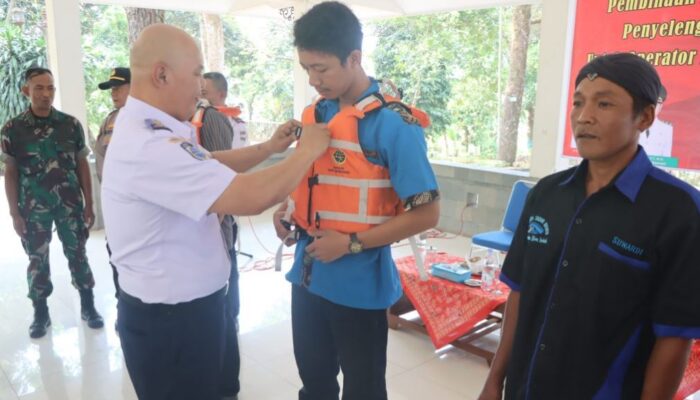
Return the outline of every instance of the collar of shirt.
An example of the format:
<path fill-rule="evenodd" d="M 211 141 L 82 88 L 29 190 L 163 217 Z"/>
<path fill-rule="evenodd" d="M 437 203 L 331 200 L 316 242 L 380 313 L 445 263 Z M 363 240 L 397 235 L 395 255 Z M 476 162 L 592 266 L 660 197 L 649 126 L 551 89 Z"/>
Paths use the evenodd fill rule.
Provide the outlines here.
<path fill-rule="evenodd" d="M 339 111 L 339 99 L 323 99 L 317 103 L 316 108 L 317 113 L 322 116 L 324 121 L 327 121 Z M 370 85 L 358 98 L 356 102 L 373 93 L 376 93 L 380 91 L 379 85 L 378 81 L 371 77 L 370 78 Z"/>
<path fill-rule="evenodd" d="M 635 202 L 638 193 L 643 183 L 647 176 L 652 170 L 653 166 L 643 148 L 640 145 L 635 156 L 632 160 L 615 179 L 614 186 L 632 202 Z M 588 167 L 588 160 L 583 160 L 570 176 L 560 184 L 563 186 L 569 185 L 578 180 L 585 178 Z"/>
<path fill-rule="evenodd" d="M 129 96 L 123 108 L 124 112 L 129 114 L 136 119 L 142 119 L 145 126 L 150 130 L 151 128 L 146 126 L 145 120 L 148 119 L 156 120 L 166 127 L 170 129 L 172 133 L 183 138 L 190 140 L 193 135 L 193 126 L 188 122 L 183 122 L 178 120 L 161 110 L 143 101 L 130 96 Z"/>
<path fill-rule="evenodd" d="M 25 113 L 26 120 L 32 125 L 36 125 L 39 122 L 53 122 L 58 120 L 58 113 L 56 109 L 52 106 L 50 113 L 47 117 L 39 117 L 34 114 L 30 105 L 27 109 Z"/>

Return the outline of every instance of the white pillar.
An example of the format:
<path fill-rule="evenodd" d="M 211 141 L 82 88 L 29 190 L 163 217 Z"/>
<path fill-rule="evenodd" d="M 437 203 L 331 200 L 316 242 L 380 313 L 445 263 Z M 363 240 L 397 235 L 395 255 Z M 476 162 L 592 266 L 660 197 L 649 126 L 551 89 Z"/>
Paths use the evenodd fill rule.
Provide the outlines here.
<path fill-rule="evenodd" d="M 530 174 L 535 177 L 542 177 L 564 168 L 568 164 L 560 157 L 565 125 L 566 112 L 568 101 L 568 85 L 569 81 L 576 5 L 576 0 L 542 0 L 542 21 L 540 39 L 540 52 L 536 104 Z"/>
<path fill-rule="evenodd" d="M 81 122 L 85 131 L 87 132 L 87 117 L 85 99 L 85 86 L 84 82 L 79 0 L 46 0 L 47 30 L 47 45 L 49 66 L 53 74 L 57 89 L 54 106 L 58 109 L 75 117 Z"/>
<path fill-rule="evenodd" d="M 293 68 L 294 90 L 294 119 L 300 119 L 302 112 L 306 106 L 310 104 L 312 100 L 318 93 L 308 84 L 308 75 L 300 66 L 296 49 L 294 49 L 294 63 Z M 302 16 L 309 8 L 309 4 L 307 0 L 302 0 L 293 2 L 294 8 L 294 16 L 295 20 Z"/>

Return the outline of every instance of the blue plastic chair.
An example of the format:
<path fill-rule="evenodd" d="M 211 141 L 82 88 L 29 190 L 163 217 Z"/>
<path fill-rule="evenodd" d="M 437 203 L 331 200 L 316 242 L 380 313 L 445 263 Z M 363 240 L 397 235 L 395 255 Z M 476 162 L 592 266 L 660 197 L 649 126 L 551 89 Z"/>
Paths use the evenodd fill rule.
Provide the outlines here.
<path fill-rule="evenodd" d="M 504 252 L 508 251 L 523 210 L 528 193 L 534 184 L 531 182 L 520 180 L 514 183 L 504 217 L 502 224 L 502 228 L 499 230 L 475 234 L 472 238 L 472 250 L 475 245 Z"/>

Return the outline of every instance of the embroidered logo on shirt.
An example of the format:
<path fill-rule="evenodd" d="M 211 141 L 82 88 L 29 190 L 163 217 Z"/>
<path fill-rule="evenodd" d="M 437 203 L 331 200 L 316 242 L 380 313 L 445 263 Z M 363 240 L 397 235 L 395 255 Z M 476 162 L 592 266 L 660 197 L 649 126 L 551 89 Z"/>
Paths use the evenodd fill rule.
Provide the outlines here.
<path fill-rule="evenodd" d="M 172 130 L 166 126 L 161 122 L 159 120 L 153 119 L 145 119 L 146 126 L 150 129 L 154 131 L 159 130 L 166 130 L 172 132 Z"/>
<path fill-rule="evenodd" d="M 629 242 L 625 241 L 617 236 L 614 236 L 612 240 L 612 244 L 617 247 L 628 252 L 638 256 L 642 256 L 644 252 L 643 248 L 630 244 Z"/>
<path fill-rule="evenodd" d="M 548 223 L 543 217 L 534 215 L 529 217 L 529 221 L 527 236 L 527 240 L 531 242 L 543 244 L 547 244 L 548 240 L 549 232 L 550 232 Z"/>
<path fill-rule="evenodd" d="M 183 141 L 180 145 L 184 150 L 194 158 L 201 161 L 212 158 L 210 153 L 205 150 L 199 146 L 194 145 L 191 143 Z"/>

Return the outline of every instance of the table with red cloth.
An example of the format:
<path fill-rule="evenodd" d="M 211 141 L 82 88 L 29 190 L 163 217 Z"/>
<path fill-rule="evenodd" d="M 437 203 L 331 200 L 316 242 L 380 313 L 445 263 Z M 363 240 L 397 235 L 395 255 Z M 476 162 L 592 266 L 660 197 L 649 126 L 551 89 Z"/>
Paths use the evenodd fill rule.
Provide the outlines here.
<path fill-rule="evenodd" d="M 508 287 L 499 282 L 500 295 L 489 294 L 480 289 L 430 276 L 427 281 L 421 281 L 413 256 L 407 256 L 395 260 L 404 291 L 404 298 L 389 309 L 389 324 L 394 329 L 403 326 L 427 333 L 436 348 L 440 348 L 450 344 L 485 358 L 489 364 L 493 356 L 493 352 L 474 346 L 471 342 L 500 328 L 502 313 L 509 291 Z M 426 262 L 426 268 L 435 263 L 461 263 L 465 259 L 444 253 L 430 254 Z M 419 322 L 401 316 L 413 310 L 414 308 L 420 317 Z"/>

